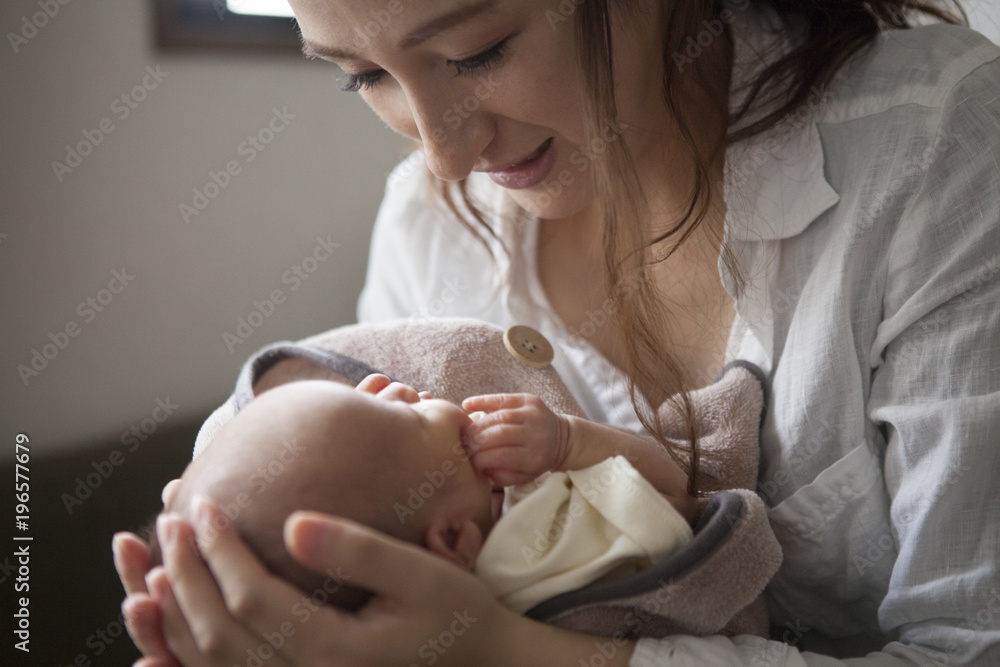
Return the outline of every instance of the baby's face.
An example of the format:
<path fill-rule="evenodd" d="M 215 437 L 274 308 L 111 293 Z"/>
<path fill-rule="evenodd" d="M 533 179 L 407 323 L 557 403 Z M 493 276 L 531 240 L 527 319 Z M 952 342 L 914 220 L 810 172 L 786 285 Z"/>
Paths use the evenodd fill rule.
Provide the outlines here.
<path fill-rule="evenodd" d="M 380 437 L 389 438 L 396 442 L 401 456 L 410 460 L 411 469 L 419 473 L 412 489 L 416 494 L 408 494 L 407 502 L 397 509 L 397 515 L 405 515 L 421 504 L 421 500 L 447 484 L 449 490 L 447 502 L 469 510 L 485 535 L 499 516 L 503 498 L 502 489 L 496 488 L 489 478 L 475 470 L 468 458 L 462 443 L 463 430 L 473 422 L 465 411 L 453 403 L 439 399 L 421 399 L 415 402 L 387 399 L 361 392 L 355 392 L 361 400 L 356 401 L 355 428 L 377 427 Z"/>

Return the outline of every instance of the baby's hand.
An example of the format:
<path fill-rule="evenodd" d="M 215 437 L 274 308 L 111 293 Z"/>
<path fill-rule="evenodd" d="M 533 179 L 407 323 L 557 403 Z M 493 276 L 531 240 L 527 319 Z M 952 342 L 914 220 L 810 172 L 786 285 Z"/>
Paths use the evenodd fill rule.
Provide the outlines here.
<path fill-rule="evenodd" d="M 553 413 L 538 396 L 527 394 L 494 394 L 467 398 L 461 406 L 468 411 L 486 411 L 486 415 L 464 429 L 464 440 L 473 466 L 490 477 L 495 483 L 506 486 L 529 482 L 545 472 L 561 469 L 570 455 L 571 443 L 569 423 L 565 416 Z"/>
<path fill-rule="evenodd" d="M 431 398 L 430 392 L 418 392 L 411 387 L 399 382 L 392 382 L 389 377 L 382 374 L 371 374 L 365 378 L 356 386 L 356 390 L 372 394 L 382 399 L 400 401 L 407 403 L 416 403 L 423 399 Z"/>

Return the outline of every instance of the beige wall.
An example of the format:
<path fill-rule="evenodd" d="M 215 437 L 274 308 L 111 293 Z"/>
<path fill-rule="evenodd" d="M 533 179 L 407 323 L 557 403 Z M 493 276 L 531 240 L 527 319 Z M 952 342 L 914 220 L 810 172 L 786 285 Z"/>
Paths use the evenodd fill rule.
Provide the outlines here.
<path fill-rule="evenodd" d="M 356 298 L 362 283 L 371 226 L 389 168 L 402 156 L 406 142 L 385 128 L 358 97 L 336 90 L 336 67 L 291 56 L 159 54 L 152 43 L 151 2 L 70 1 L 16 53 L 6 33 L 21 30 L 21 16 L 38 11 L 37 0 L 18 0 L 0 5 L 0 115 L 0 203 L 0 416 L 3 457 L 11 457 L 15 432 L 28 432 L 35 456 L 112 437 L 154 415 L 158 400 L 179 405 L 168 419 L 174 423 L 203 414 L 228 396 L 241 362 L 256 348 L 275 340 L 301 337 L 353 321 Z M 276 288 L 285 298 L 249 339 L 230 353 L 222 337 Z M 201 213 L 185 223 L 179 208 L 232 160 L 237 173 Z M 316 250 L 317 236 L 339 245 L 296 290 L 290 269 Z M 50 333 L 65 345 L 40 373 L 25 385 L 16 367 L 31 364 L 32 351 L 50 343 Z M 72 171 L 56 174 L 51 163 L 66 161 L 66 145 L 85 141 L 84 130 L 102 141 Z M 245 141 L 271 124 L 275 109 L 294 115 L 261 152 Z M 121 293 L 102 292 L 121 269 L 135 278 L 111 285 Z M 152 90 L 137 90 L 132 109 L 120 98 L 144 82 Z M 146 69 L 164 73 L 158 82 Z"/>

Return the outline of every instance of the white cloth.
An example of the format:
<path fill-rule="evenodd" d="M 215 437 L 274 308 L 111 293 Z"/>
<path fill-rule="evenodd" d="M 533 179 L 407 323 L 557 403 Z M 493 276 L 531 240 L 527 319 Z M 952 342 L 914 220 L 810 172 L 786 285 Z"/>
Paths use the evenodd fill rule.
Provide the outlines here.
<path fill-rule="evenodd" d="M 490 589 L 500 602 L 518 613 L 523 613 L 545 600 L 604 578 L 608 579 L 629 576 L 658 562 L 692 540 L 691 528 L 681 514 L 621 455 L 582 470 L 553 473 L 538 481 L 508 489 L 505 498 L 506 511 L 493 527 L 482 548 L 475 564 L 475 573 Z"/>
<path fill-rule="evenodd" d="M 762 433 L 759 486 L 784 553 L 783 566 L 765 593 L 772 621 L 787 644 L 750 638 L 672 638 L 640 641 L 631 665 L 834 665 L 836 657 L 854 657 L 850 665 L 1000 665 L 1000 290 L 1000 49 L 972 31 L 944 25 L 882 34 L 864 60 L 839 74 L 828 93 L 811 102 L 812 116 L 799 116 L 727 153 L 725 239 L 753 280 L 740 298 L 726 356 L 755 362 L 770 376 L 769 409 Z M 573 337 L 553 316 L 535 271 L 536 220 L 501 226 L 514 260 L 501 263 L 510 285 L 494 285 L 487 255 L 430 194 L 419 171 L 402 166 L 393 176 L 376 223 L 367 283 L 358 305 L 361 320 L 433 315 L 476 316 L 503 326 L 523 322 L 541 331 L 556 347 L 554 364 L 591 418 L 638 429 L 621 374 L 584 341 Z M 739 10 L 733 27 L 740 59 L 763 37 L 756 15 Z M 504 193 L 475 174 L 472 183 L 499 211 Z M 733 279 L 720 262 L 720 275 L 732 294 Z"/>

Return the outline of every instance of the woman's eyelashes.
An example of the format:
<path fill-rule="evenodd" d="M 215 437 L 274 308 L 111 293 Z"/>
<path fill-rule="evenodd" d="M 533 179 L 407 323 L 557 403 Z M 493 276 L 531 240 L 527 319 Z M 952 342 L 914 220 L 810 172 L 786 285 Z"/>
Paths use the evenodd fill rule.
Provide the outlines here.
<path fill-rule="evenodd" d="M 502 61 L 510 39 L 508 36 L 490 48 L 483 52 L 465 59 L 449 61 L 456 69 L 456 76 L 464 74 L 470 75 L 480 73 L 487 70 Z"/>
<path fill-rule="evenodd" d="M 385 73 L 384 70 L 371 70 L 373 71 L 358 73 L 349 73 L 345 72 L 342 80 L 345 82 L 338 86 L 339 90 L 346 92 L 357 92 L 363 89 L 372 89 Z"/>
<path fill-rule="evenodd" d="M 479 54 L 460 60 L 449 60 L 448 63 L 456 69 L 456 76 L 465 75 L 475 75 L 488 70 L 502 61 L 511 37 L 507 37 L 485 51 Z M 344 83 L 339 86 L 340 90 L 347 92 L 355 92 L 372 89 L 382 78 L 386 74 L 385 70 L 377 69 L 366 72 L 354 73 L 345 73 L 343 78 Z"/>

